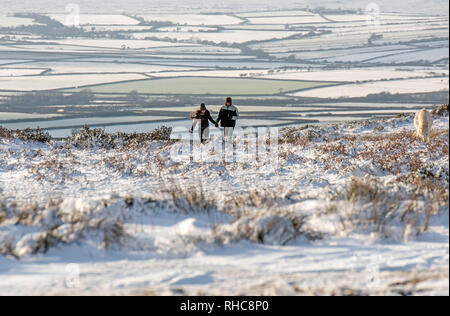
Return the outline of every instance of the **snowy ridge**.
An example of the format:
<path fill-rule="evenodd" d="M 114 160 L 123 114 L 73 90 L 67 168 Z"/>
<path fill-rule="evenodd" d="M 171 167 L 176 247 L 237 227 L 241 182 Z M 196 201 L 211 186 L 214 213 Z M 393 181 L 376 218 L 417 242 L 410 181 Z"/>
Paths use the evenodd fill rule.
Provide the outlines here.
<path fill-rule="evenodd" d="M 448 145 L 448 115 L 435 117 L 431 144 L 424 144 L 414 137 L 413 116 L 332 125 L 287 128 L 279 132 L 278 166 L 263 157 L 254 162 L 234 163 L 199 161 L 173 161 L 169 153 L 179 143 L 150 141 L 143 146 L 120 146 L 112 148 L 100 144 L 78 149 L 63 142 L 36 143 L 10 138 L 0 139 L 0 293 L 31 294 L 202 294 L 298 295 L 305 294 L 448 294 L 448 192 L 449 170 Z M 73 287 L 67 286 L 67 266 L 71 262 L 80 269 L 80 283 Z M 219 153 L 207 148 L 209 159 Z M 247 141 L 238 135 L 236 143 Z"/>

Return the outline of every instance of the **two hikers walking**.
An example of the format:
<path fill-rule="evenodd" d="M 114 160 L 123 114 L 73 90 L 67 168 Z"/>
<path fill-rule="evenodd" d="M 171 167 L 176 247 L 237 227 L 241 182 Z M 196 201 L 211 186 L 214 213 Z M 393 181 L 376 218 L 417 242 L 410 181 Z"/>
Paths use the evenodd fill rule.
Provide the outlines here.
<path fill-rule="evenodd" d="M 193 120 L 193 125 L 190 131 L 192 134 L 197 125 L 200 125 L 199 132 L 201 142 L 204 143 L 209 137 L 209 122 L 213 123 L 217 129 L 219 127 L 219 123 L 222 128 L 224 128 L 224 139 L 229 141 L 232 137 L 234 129 L 236 126 L 236 122 L 239 118 L 239 112 L 237 108 L 232 104 L 232 97 L 227 97 L 225 103 L 225 105 L 221 108 L 218 116 L 216 121 L 212 118 L 210 113 L 204 104 L 201 105 L 199 110 L 193 113 L 191 117 Z"/>

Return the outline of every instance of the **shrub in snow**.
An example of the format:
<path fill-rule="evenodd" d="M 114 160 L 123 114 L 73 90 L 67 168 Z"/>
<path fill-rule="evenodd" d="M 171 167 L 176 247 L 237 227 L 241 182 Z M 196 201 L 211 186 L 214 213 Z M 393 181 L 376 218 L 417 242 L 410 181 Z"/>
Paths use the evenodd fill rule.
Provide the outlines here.
<path fill-rule="evenodd" d="M 299 145 L 306 146 L 309 142 L 317 140 L 321 137 L 321 130 L 318 128 L 308 126 L 310 125 L 306 125 L 299 128 L 292 127 L 284 128 L 281 133 L 279 143 L 283 143 Z"/>
<path fill-rule="evenodd" d="M 35 233 L 31 233 L 24 236 L 17 242 L 14 248 L 13 253 L 15 256 L 20 258 L 28 255 L 33 254 L 40 252 L 46 252 L 50 246 L 51 242 L 50 241 L 50 235 L 46 232 L 37 232 Z"/>
<path fill-rule="evenodd" d="M 121 132 L 113 134 L 109 134 L 103 129 L 92 129 L 86 126 L 85 126 L 79 130 L 73 130 L 72 135 L 66 138 L 66 142 L 65 147 L 70 148 L 74 147 L 80 149 L 95 148 L 95 147 L 108 149 L 119 148 L 136 148 L 150 141 L 170 141 L 170 136 L 173 128 L 162 126 L 149 133 L 123 133 Z"/>
<path fill-rule="evenodd" d="M 0 138 L 9 138 L 7 139 L 16 138 L 25 141 L 31 141 L 43 143 L 47 143 L 51 141 L 51 137 L 49 133 L 45 132 L 38 128 L 39 129 L 29 129 L 29 128 L 22 130 L 11 130 L 4 128 L 0 126 Z"/>
<path fill-rule="evenodd" d="M 10 205 L 3 203 L 0 208 L 2 222 L 0 222 L 0 254 L 9 255 L 19 258 L 33 254 L 46 252 L 52 247 L 62 244 L 69 244 L 89 239 L 97 243 L 99 248 L 111 248 L 121 244 L 127 237 L 124 231 L 122 222 L 129 214 L 129 209 L 123 200 L 98 201 L 89 203 L 85 203 L 81 200 L 68 199 L 64 201 L 52 201 L 43 207 L 34 204 Z"/>
<path fill-rule="evenodd" d="M 285 245 L 289 242 L 295 240 L 300 234 L 293 220 L 285 216 L 266 214 L 261 214 L 254 216 L 243 216 L 231 224 L 219 226 L 214 230 L 214 238 L 215 242 L 226 244 L 243 240 L 247 240 L 258 243 L 273 245 Z"/>
<path fill-rule="evenodd" d="M 271 216 L 272 217 L 254 219 L 247 217 L 243 217 L 236 221 L 232 224 L 218 227 L 215 232 L 215 240 L 224 243 L 237 242 L 241 240 L 247 240 L 259 243 L 278 244 L 285 244 L 294 238 L 295 238 L 296 233 L 291 221 L 279 217 Z"/>
<path fill-rule="evenodd" d="M 442 117 L 447 117 L 449 114 L 449 103 L 445 104 L 444 104 L 433 110 L 431 113 L 434 115 Z"/>

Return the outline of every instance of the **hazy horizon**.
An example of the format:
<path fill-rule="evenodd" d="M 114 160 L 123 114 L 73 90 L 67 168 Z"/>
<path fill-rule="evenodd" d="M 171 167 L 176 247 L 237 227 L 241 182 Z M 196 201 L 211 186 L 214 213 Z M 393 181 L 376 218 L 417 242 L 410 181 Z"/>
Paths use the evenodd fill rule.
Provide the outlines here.
<path fill-rule="evenodd" d="M 123 1 L 113 0 L 106 2 L 96 2 L 85 0 L 65 0 L 61 1 L 55 0 L 40 0 L 34 1 L 26 0 L 18 2 L 13 0 L 0 0 L 0 6 L 3 13 L 26 12 L 45 12 L 49 13 L 58 12 L 65 12 L 65 8 L 67 4 L 74 3 L 79 5 L 82 12 L 89 13 L 113 13 L 128 12 L 133 13 L 155 11 L 196 11 L 229 12 L 243 10 L 264 10 L 271 9 L 275 10 L 284 9 L 325 7 L 332 9 L 364 9 L 369 3 L 375 3 L 380 6 L 382 12 L 424 13 L 431 14 L 448 15 L 449 9 L 448 1 L 443 0 L 435 0 L 427 1 L 423 0 L 401 1 L 396 2 L 385 0 L 372 1 L 362 0 L 308 0 L 304 1 L 290 0 L 280 0 L 276 2 L 265 0 L 260 1 L 256 0 L 232 0 L 228 1 L 218 0 L 154 0 L 150 1 L 138 0 L 129 0 L 125 7 Z"/>

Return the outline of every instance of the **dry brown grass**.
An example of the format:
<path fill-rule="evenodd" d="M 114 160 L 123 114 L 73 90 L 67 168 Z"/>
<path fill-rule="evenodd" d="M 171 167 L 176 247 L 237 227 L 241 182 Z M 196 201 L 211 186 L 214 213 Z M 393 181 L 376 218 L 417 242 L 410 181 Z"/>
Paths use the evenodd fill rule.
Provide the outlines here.
<path fill-rule="evenodd" d="M 375 232 L 384 238 L 395 237 L 406 239 L 411 235 L 418 235 L 427 231 L 432 217 L 438 214 L 443 209 L 448 208 L 449 201 L 448 192 L 448 186 L 441 185 L 437 182 L 417 180 L 416 187 L 412 190 L 404 188 L 384 185 L 374 178 L 353 178 L 341 196 L 335 197 L 338 201 L 342 199 L 349 202 L 353 205 L 353 209 L 341 218 L 344 228 L 353 227 L 352 229 L 359 228 Z M 330 208 L 333 212 L 337 212 L 336 208 Z"/>
<path fill-rule="evenodd" d="M 408 166 L 411 173 L 415 173 L 423 167 L 423 162 L 426 158 L 435 157 L 440 157 L 448 155 L 449 148 L 448 139 L 448 129 L 443 130 L 434 130 L 431 141 L 425 148 L 417 150 L 413 155 L 409 153 L 410 149 L 416 142 L 416 137 L 414 132 L 408 131 L 378 135 L 358 135 L 344 136 L 338 141 L 332 142 L 318 147 L 321 157 L 319 158 L 325 165 L 325 170 L 334 169 L 340 170 L 348 164 L 348 157 L 365 161 L 369 161 L 375 166 L 394 175 L 400 175 L 404 166 Z"/>
<path fill-rule="evenodd" d="M 12 130 L 6 129 L 0 126 L 0 138 L 4 138 L 9 139 L 15 138 L 20 139 L 24 141 L 32 141 L 36 142 L 47 143 L 51 141 L 51 136 L 46 132 L 45 132 L 38 128 L 39 129 L 29 129 L 29 128 L 22 130 Z"/>
<path fill-rule="evenodd" d="M 356 178 L 352 178 L 350 183 L 346 189 L 345 194 L 345 199 L 351 202 L 369 202 L 378 201 L 382 197 L 384 192 L 378 184 L 376 180 L 372 178 L 373 179 Z"/>
<path fill-rule="evenodd" d="M 213 197 L 208 196 L 205 190 L 201 184 L 197 186 L 191 186 L 193 185 L 185 186 L 180 184 L 175 181 L 172 181 L 167 184 L 165 189 L 163 189 L 164 199 L 166 201 L 175 209 L 185 214 L 211 214 L 216 211 L 218 211 L 218 201 Z"/>
<path fill-rule="evenodd" d="M 315 130 L 307 125 L 300 128 L 290 127 L 283 129 L 279 138 L 279 144 L 286 144 L 297 145 L 303 147 L 307 146 L 310 143 L 314 141 L 320 137 L 320 130 Z M 303 134 L 299 132 L 304 131 Z"/>
<path fill-rule="evenodd" d="M 189 241 L 196 244 L 203 242 L 219 244 L 224 244 L 246 240 L 258 243 L 281 244 L 283 245 L 298 237 L 302 237 L 310 241 L 324 238 L 322 233 L 305 228 L 306 216 L 288 210 L 283 206 L 287 206 L 291 203 L 289 195 L 293 192 L 282 188 L 271 190 L 256 190 L 240 194 L 233 194 L 220 203 L 214 197 L 210 197 L 201 185 L 196 187 L 188 186 L 186 187 L 174 183 L 166 190 L 162 202 L 167 203 L 173 208 L 185 214 L 207 214 L 211 216 L 213 221 L 221 213 L 234 217 L 232 224 L 214 223 L 215 227 L 211 236 L 201 239 L 195 238 Z"/>
<path fill-rule="evenodd" d="M 57 157 L 56 155 L 49 157 L 39 157 L 43 159 L 43 160 L 39 162 L 27 165 L 28 173 L 33 176 L 35 180 L 40 182 L 45 181 L 53 182 L 56 178 L 60 183 L 64 183 L 67 180 L 72 178 L 71 174 L 75 168 L 81 164 L 75 159 L 66 159 Z"/>

